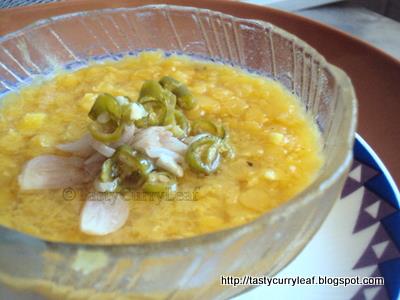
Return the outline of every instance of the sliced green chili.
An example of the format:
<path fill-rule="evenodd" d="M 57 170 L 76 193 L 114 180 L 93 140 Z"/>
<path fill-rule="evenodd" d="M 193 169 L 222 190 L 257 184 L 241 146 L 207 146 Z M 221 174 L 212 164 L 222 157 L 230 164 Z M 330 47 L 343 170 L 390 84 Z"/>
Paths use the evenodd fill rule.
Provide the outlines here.
<path fill-rule="evenodd" d="M 164 124 L 168 113 L 168 108 L 166 104 L 161 100 L 147 96 L 140 98 L 139 102 L 144 107 L 148 114 L 147 116 L 134 123 L 139 127 L 144 127 L 160 125 Z"/>
<path fill-rule="evenodd" d="M 182 84 L 182 83 L 172 77 L 168 76 L 165 76 L 161 78 L 159 82 L 163 88 L 167 89 L 172 92 Z"/>
<path fill-rule="evenodd" d="M 108 182 L 112 181 L 116 178 L 118 177 L 118 170 L 114 160 L 110 158 L 103 162 L 101 171 L 100 176 L 100 180 L 103 182 Z"/>
<path fill-rule="evenodd" d="M 167 105 L 173 107 L 175 107 L 176 103 L 176 96 L 168 90 L 163 88 L 157 81 L 153 80 L 147 80 L 142 86 L 139 96 L 139 100 L 144 97 L 149 97 L 162 101 Z"/>
<path fill-rule="evenodd" d="M 89 113 L 89 117 L 96 122 L 89 124 L 89 130 L 94 139 L 106 143 L 117 141 L 122 136 L 124 125 L 133 122 L 139 127 L 145 127 L 161 125 L 166 126 L 176 136 L 180 138 L 190 134 L 196 135 L 196 139 L 190 144 L 185 156 L 186 161 L 192 170 L 206 174 L 210 174 L 216 171 L 220 165 L 221 157 L 233 156 L 233 150 L 228 141 L 228 137 L 224 127 L 204 119 L 193 121 L 192 126 L 181 109 L 176 109 L 176 105 L 185 110 L 194 108 L 196 102 L 186 85 L 171 77 L 165 76 L 159 82 L 152 80 L 146 81 L 142 86 L 137 104 L 132 102 L 126 97 L 114 97 L 108 94 L 99 95 Z M 128 190 L 142 186 L 145 192 L 158 192 L 177 191 L 177 178 L 168 172 L 154 171 L 154 164 L 147 156 L 134 150 L 129 145 L 123 145 L 116 149 L 114 155 L 103 163 L 99 178 L 100 182 L 109 183 L 118 180 L 118 191 Z"/>
<path fill-rule="evenodd" d="M 123 132 L 123 126 L 121 125 L 117 125 L 113 122 L 103 125 L 96 122 L 93 122 L 89 124 L 88 128 L 93 138 L 101 142 L 106 143 L 117 141 L 121 136 Z M 106 128 L 109 127 L 114 127 L 114 130 L 106 130 L 110 128 Z"/>
<path fill-rule="evenodd" d="M 223 139 L 227 139 L 228 137 L 228 133 L 223 125 L 219 125 L 218 128 L 218 136 Z"/>
<path fill-rule="evenodd" d="M 189 134 L 190 130 L 190 123 L 182 111 L 178 110 L 175 110 L 174 114 L 176 125 L 181 129 L 184 134 L 184 136 L 187 136 Z"/>
<path fill-rule="evenodd" d="M 178 110 L 176 110 L 168 109 L 168 111 L 165 119 L 162 125 L 166 125 L 168 129 L 169 130 L 177 137 L 179 138 L 188 135 L 190 130 L 190 124 L 186 117 L 185 116 L 182 111 Z"/>
<path fill-rule="evenodd" d="M 166 112 L 165 117 L 163 121 L 162 125 L 168 125 L 175 124 L 175 109 L 169 106 L 166 107 Z"/>
<path fill-rule="evenodd" d="M 193 120 L 191 127 L 191 134 L 193 135 L 197 135 L 203 133 L 209 133 L 216 136 L 219 136 L 219 129 L 217 125 L 213 122 L 208 120 L 203 119 Z"/>
<path fill-rule="evenodd" d="M 149 80 L 144 82 L 141 88 L 139 96 L 139 99 L 145 97 L 145 96 L 155 98 L 157 99 L 160 98 L 163 91 L 163 88 L 157 81 L 153 80 Z"/>
<path fill-rule="evenodd" d="M 221 139 L 215 136 L 211 135 L 206 135 L 202 137 L 191 143 L 186 153 L 186 160 L 190 167 L 195 171 L 200 172 L 206 174 L 210 174 L 216 171 L 219 166 L 220 162 L 220 158 L 219 148 L 221 143 Z"/>
<path fill-rule="evenodd" d="M 132 173 L 137 171 L 143 176 L 147 176 L 154 168 L 153 163 L 147 157 L 140 153 L 133 150 L 127 145 L 119 146 L 113 156 L 113 157 L 120 162 Z"/>
<path fill-rule="evenodd" d="M 160 80 L 160 84 L 166 89 L 172 92 L 177 98 L 177 103 L 180 108 L 187 110 L 193 109 L 196 105 L 197 103 L 195 99 L 190 92 L 186 85 L 173 78 L 169 76 L 165 76 Z"/>
<path fill-rule="evenodd" d="M 160 193 L 161 192 L 175 192 L 177 188 L 177 182 L 175 176 L 174 176 L 167 172 L 162 172 L 154 171 L 149 174 L 149 175 L 146 182 L 145 182 L 143 186 L 143 190 L 146 192 L 152 192 L 152 193 L 156 192 Z"/>
<path fill-rule="evenodd" d="M 98 117 L 104 113 L 107 113 L 111 119 L 115 121 L 119 121 L 121 117 L 122 113 L 122 109 L 121 106 L 117 100 L 112 96 L 108 94 L 100 94 L 97 98 L 88 115 L 92 120 L 96 121 Z"/>
<path fill-rule="evenodd" d="M 103 164 L 100 176 L 100 182 L 111 182 L 116 179 L 118 179 L 118 184 L 117 191 L 128 190 L 132 188 L 138 188 L 146 182 L 148 175 L 154 168 L 152 162 L 146 157 L 144 155 L 133 150 L 127 145 L 118 147 L 112 158 L 107 159 Z"/>
<path fill-rule="evenodd" d="M 122 179 L 120 185 L 120 189 L 123 191 L 131 191 L 129 190 L 140 188 L 146 181 L 148 176 L 144 176 L 137 171 L 133 172 L 125 172 L 123 177 L 121 175 Z"/>
<path fill-rule="evenodd" d="M 182 85 L 173 91 L 177 98 L 177 103 L 179 107 L 186 110 L 190 110 L 194 108 L 196 106 L 197 102 L 196 100 L 190 92 L 186 85 Z"/>
<path fill-rule="evenodd" d="M 166 89 L 164 89 L 161 95 L 161 100 L 165 102 L 170 108 L 174 108 L 176 107 L 177 99 L 175 95 L 170 91 Z"/>

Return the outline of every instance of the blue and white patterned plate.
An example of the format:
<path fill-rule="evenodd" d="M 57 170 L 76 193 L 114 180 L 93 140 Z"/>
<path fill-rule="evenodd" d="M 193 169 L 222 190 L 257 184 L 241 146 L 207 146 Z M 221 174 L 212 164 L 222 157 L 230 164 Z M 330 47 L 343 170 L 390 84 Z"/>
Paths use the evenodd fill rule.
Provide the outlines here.
<path fill-rule="evenodd" d="M 399 192 L 391 176 L 381 161 L 372 149 L 361 137 L 357 135 L 354 147 L 354 162 L 342 193 L 341 199 L 337 201 L 329 215 L 317 233 L 296 259 L 276 276 L 284 277 L 341 276 L 382 276 L 385 282 L 385 286 L 364 286 L 356 285 L 332 287 L 327 285 L 277 286 L 261 286 L 239 296 L 235 300 L 260 299 L 299 299 L 318 300 L 322 299 L 381 300 L 400 300 L 400 199 Z"/>

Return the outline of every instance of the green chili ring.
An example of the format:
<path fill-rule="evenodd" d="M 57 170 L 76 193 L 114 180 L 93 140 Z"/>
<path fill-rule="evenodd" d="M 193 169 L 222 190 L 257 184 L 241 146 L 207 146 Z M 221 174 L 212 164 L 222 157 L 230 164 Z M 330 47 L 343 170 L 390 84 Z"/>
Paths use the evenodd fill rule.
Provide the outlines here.
<path fill-rule="evenodd" d="M 116 151 L 113 156 L 113 158 L 124 164 L 132 173 L 137 171 L 143 176 L 147 176 L 154 168 L 154 166 L 150 159 L 149 159 L 144 155 L 138 152 L 134 151 L 127 145 L 121 145 Z"/>
<path fill-rule="evenodd" d="M 139 100 L 144 97 L 150 97 L 158 99 L 161 95 L 163 91 L 163 89 L 162 87 L 157 81 L 153 80 L 147 80 L 149 81 L 145 81 L 142 86 L 139 95 Z"/>
<path fill-rule="evenodd" d="M 158 100 L 163 102 L 167 105 L 174 108 L 176 104 L 176 96 L 168 90 L 163 88 L 157 81 L 153 80 L 149 80 L 143 83 L 139 96 L 139 102 L 142 98 L 146 97 L 150 97 Z"/>
<path fill-rule="evenodd" d="M 109 133 L 104 131 L 103 132 L 104 126 L 101 125 L 95 122 L 92 122 L 88 127 L 89 131 L 94 139 L 104 143 L 114 142 L 118 140 L 122 135 L 124 128 L 123 126 L 117 126 L 114 131 Z"/>
<path fill-rule="evenodd" d="M 175 110 L 174 114 L 176 125 L 183 131 L 185 136 L 189 135 L 190 129 L 190 123 L 182 111 L 178 110 Z"/>
<path fill-rule="evenodd" d="M 177 80 L 172 77 L 168 76 L 165 76 L 161 78 L 159 82 L 161 86 L 168 90 L 172 92 L 181 85 L 183 84 L 181 83 Z"/>
<path fill-rule="evenodd" d="M 144 183 L 143 187 L 143 191 L 152 193 L 156 193 L 175 192 L 177 189 L 177 184 L 175 176 L 174 176 L 167 172 L 160 172 L 154 171 L 149 174 L 149 175 L 146 182 Z"/>
<path fill-rule="evenodd" d="M 122 109 L 120 105 L 116 99 L 112 96 L 108 94 L 100 94 L 97 98 L 88 115 L 92 120 L 96 121 L 99 116 L 104 113 L 108 113 L 111 119 L 115 121 L 119 121 L 121 117 L 122 113 Z"/>
<path fill-rule="evenodd" d="M 148 176 L 144 176 L 137 171 L 134 171 L 136 172 L 126 174 L 121 181 L 120 188 L 120 190 L 127 192 L 128 192 L 133 189 L 137 189 L 141 187 L 146 181 Z"/>
<path fill-rule="evenodd" d="M 197 119 L 192 122 L 192 126 L 191 135 L 195 135 L 203 133 L 209 133 L 216 136 L 222 138 L 220 139 L 225 139 L 228 137 L 227 133 L 225 129 L 222 125 L 218 125 L 213 122 L 209 120 L 203 119 Z"/>
<path fill-rule="evenodd" d="M 190 92 L 186 85 L 182 85 L 173 91 L 177 98 L 177 105 L 183 109 L 186 110 L 190 110 L 194 108 L 197 104 L 196 100 Z"/>
<path fill-rule="evenodd" d="M 190 144 L 185 157 L 188 164 L 194 171 L 200 172 L 208 175 L 216 171 L 220 165 L 221 157 L 219 150 L 220 145 L 221 141 L 218 137 L 211 135 L 205 135 L 197 140 Z"/>
<path fill-rule="evenodd" d="M 142 104 L 148 113 L 148 116 L 138 120 L 135 124 L 140 127 L 157 126 L 165 123 L 166 118 L 169 111 L 167 105 L 162 101 L 151 97 L 145 96 L 139 100 L 139 103 Z"/>
<path fill-rule="evenodd" d="M 179 107 L 185 110 L 189 110 L 194 108 L 195 107 L 197 103 L 196 101 L 190 92 L 186 85 L 173 78 L 169 76 L 164 76 L 159 82 L 164 88 L 172 92 L 177 98 L 177 103 Z"/>
<path fill-rule="evenodd" d="M 167 106 L 166 108 L 166 112 L 165 117 L 162 124 L 165 125 L 174 125 L 176 123 L 175 114 L 175 110 L 171 107 Z"/>
<path fill-rule="evenodd" d="M 203 119 L 193 120 L 191 127 L 191 134 L 193 135 L 197 135 L 203 133 L 208 133 L 213 135 L 218 136 L 218 129 L 217 125 L 213 122 L 208 120 Z"/>
<path fill-rule="evenodd" d="M 118 173 L 119 173 L 114 160 L 109 158 L 103 162 L 101 171 L 100 176 L 100 181 L 105 182 L 110 182 L 114 180 L 114 179 L 118 177 Z"/>
<path fill-rule="evenodd" d="M 168 129 L 172 132 L 175 137 L 179 138 L 188 136 L 190 131 L 190 124 L 186 117 L 185 116 L 182 111 L 178 110 L 173 110 L 175 111 L 169 112 L 169 116 L 164 124 L 165 126 L 166 124 Z"/>

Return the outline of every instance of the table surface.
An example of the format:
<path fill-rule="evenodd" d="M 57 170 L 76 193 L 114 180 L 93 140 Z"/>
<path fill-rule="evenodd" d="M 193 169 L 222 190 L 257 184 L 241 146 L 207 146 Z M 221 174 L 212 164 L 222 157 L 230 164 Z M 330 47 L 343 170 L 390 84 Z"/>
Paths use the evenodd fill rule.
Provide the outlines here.
<path fill-rule="evenodd" d="M 294 13 L 326 24 L 341 30 L 369 43 L 400 60 L 400 23 L 380 15 L 360 6 L 343 2 L 329 5 L 296 11 Z M 400 134 L 400 126 L 393 126 L 393 121 L 397 122 L 397 118 L 395 118 L 394 110 L 380 108 L 378 103 L 369 108 L 365 107 L 360 101 L 360 109 L 363 126 L 361 132 L 366 140 L 371 142 L 371 146 L 377 150 L 378 154 L 387 164 L 388 169 L 392 173 L 397 184 L 400 182 L 400 157 L 395 150 Z M 9 32 L 14 31 L 38 19 L 51 15 L 57 14 L 57 9 L 54 5 L 50 10 L 46 7 L 39 5 L 37 9 L 32 9 L 33 5 L 28 9 L 0 9 L 0 35 Z M 368 126 L 366 128 L 366 121 L 373 116 L 374 122 L 380 122 L 379 126 L 370 130 Z M 381 134 L 385 134 L 384 138 L 377 138 L 387 122 L 388 117 L 393 127 Z M 79 0 L 62 0 L 57 3 L 64 3 L 63 7 L 65 8 L 65 2 L 77 3 Z M 396 108 L 398 104 L 386 101 L 385 106 Z M 126 3 L 121 1 L 110 2 L 109 6 L 115 6 L 120 2 Z M 372 134 L 372 140 L 369 139 L 368 133 Z M 259 1 L 255 0 L 246 0 L 246 2 Z M 385 144 L 376 144 L 383 141 Z M 98 3 L 93 0 L 93 5 Z M 375 116 L 370 115 L 375 112 Z"/>
<path fill-rule="evenodd" d="M 313 19 L 339 29 L 353 35 L 366 41 L 378 48 L 399 59 L 400 59 L 400 23 L 360 6 L 347 3 L 336 3 L 338 4 L 329 5 L 308 9 L 297 11 L 296 13 L 302 16 Z"/>
<path fill-rule="evenodd" d="M 367 42 L 384 51 L 394 57 L 400 60 L 400 23 L 358 5 L 347 3 L 338 3 L 309 9 L 301 10 L 293 13 L 312 19 L 339 29 L 359 38 Z M 400 179 L 398 170 L 400 166 L 387 166 L 390 171 L 395 169 L 395 174 L 394 179 L 397 185 L 399 185 Z M 400 128 L 400 120 L 398 124 Z M 364 137 L 366 138 L 368 143 L 368 137 Z M 385 162 L 385 157 L 382 158 Z"/>

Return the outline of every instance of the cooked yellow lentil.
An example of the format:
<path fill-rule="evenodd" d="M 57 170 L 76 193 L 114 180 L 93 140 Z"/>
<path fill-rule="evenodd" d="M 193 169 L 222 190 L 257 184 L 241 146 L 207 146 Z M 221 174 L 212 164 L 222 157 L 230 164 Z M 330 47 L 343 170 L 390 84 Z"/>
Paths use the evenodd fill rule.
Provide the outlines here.
<path fill-rule="evenodd" d="M 315 176 L 323 162 L 318 130 L 297 99 L 276 82 L 225 65 L 193 60 L 182 56 L 165 57 L 162 52 L 146 52 L 136 57 L 128 57 L 118 62 L 95 64 L 75 72 L 58 74 L 54 79 L 22 89 L 19 93 L 7 96 L 0 111 L 0 224 L 50 240 L 59 241 L 97 243 L 136 243 L 180 238 L 197 235 L 245 223 L 285 202 L 305 188 Z M 200 176 L 187 170 L 178 183 L 181 194 L 170 200 L 161 200 L 135 193 L 124 195 L 130 206 L 130 216 L 124 227 L 116 232 L 104 237 L 89 236 L 79 232 L 79 214 L 89 187 L 77 188 L 71 192 L 60 190 L 20 191 L 18 185 L 17 178 L 25 162 L 38 155 L 50 153 L 60 155 L 66 155 L 56 149 L 55 145 L 76 140 L 86 132 L 89 121 L 87 115 L 98 93 L 109 93 L 115 96 L 124 95 L 136 100 L 144 80 L 159 79 L 167 74 L 185 83 L 200 104 L 186 115 L 192 120 L 202 117 L 220 121 L 228 129 L 231 144 L 235 148 L 236 156 L 233 160 L 224 160 L 219 171 L 211 176 Z"/>

